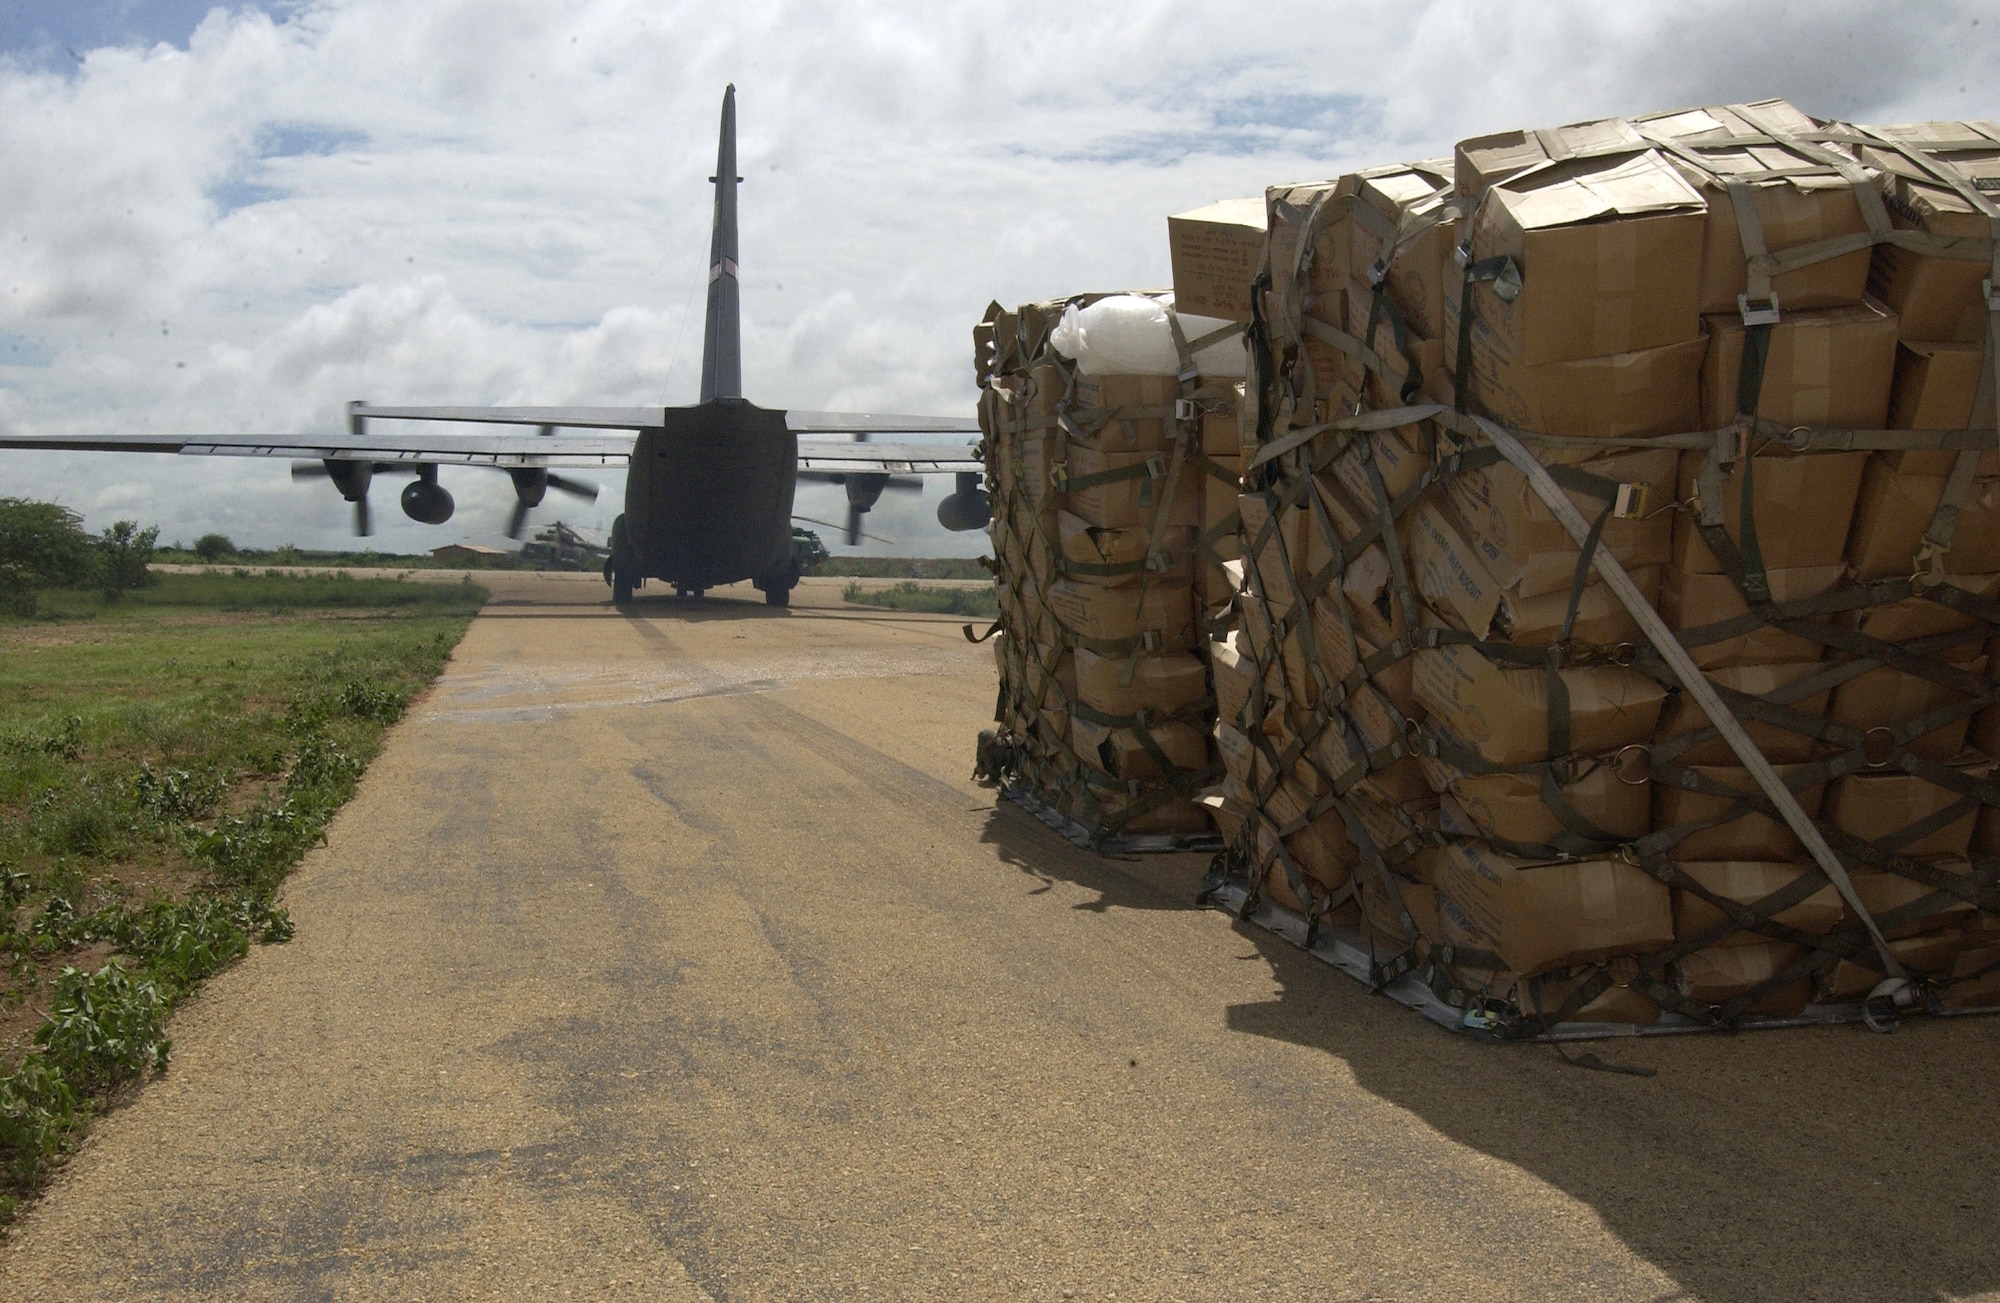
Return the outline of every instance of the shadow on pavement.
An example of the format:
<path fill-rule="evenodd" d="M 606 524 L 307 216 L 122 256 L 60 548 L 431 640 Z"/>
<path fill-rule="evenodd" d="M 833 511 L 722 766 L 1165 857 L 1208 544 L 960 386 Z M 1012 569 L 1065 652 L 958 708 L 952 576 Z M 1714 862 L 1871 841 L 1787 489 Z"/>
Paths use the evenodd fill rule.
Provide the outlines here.
<path fill-rule="evenodd" d="M 1180 910 L 1191 908 L 1210 857 L 1204 854 L 1154 855 L 1113 858 L 1082 850 L 1010 800 L 997 797 L 979 840 L 996 848 L 1002 862 L 1042 884 L 1030 894 L 1040 894 L 1060 882 L 1067 882 L 1097 893 L 1097 899 L 1072 908 L 1101 913 L 1109 909 Z"/>
<path fill-rule="evenodd" d="M 1516 1166 L 1590 1206 L 1611 1232 L 1703 1300 L 1851 1299 L 1898 1303 L 1957 1298 L 2000 1287 L 2000 1127 L 2000 1019 L 1913 1020 L 1891 1037 L 1848 1028 L 1618 1040 L 1589 1046 L 1605 1060 L 1657 1068 L 1653 1079 L 1588 1071 L 1564 1063 L 1551 1046 L 1491 1044 L 1451 1035 L 1254 926 L 1235 925 L 1263 953 L 1283 989 L 1277 1000 L 1230 1007 L 1230 1029 L 1322 1050 L 1346 1062 L 1362 1087 L 1412 1113 L 1446 1138 Z"/>

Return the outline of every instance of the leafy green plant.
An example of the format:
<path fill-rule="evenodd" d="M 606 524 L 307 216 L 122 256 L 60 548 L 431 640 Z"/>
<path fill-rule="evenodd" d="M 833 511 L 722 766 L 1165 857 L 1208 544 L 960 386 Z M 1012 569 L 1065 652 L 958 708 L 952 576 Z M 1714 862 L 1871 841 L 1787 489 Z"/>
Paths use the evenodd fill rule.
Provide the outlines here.
<path fill-rule="evenodd" d="M 30 1055 L 15 1072 L 0 1077 L 0 1167 L 20 1188 L 34 1185 L 60 1153 L 66 1137 L 77 1121 L 77 1101 L 75 1092 L 60 1070 L 42 1054 Z"/>
<path fill-rule="evenodd" d="M 162 1031 L 171 1003 L 151 978 L 135 978 L 114 962 L 90 973 L 66 965 L 57 977 L 50 1011 L 34 1036 L 46 1063 L 57 1071 L 73 1089 L 104 1090 L 143 1071 L 148 1065 L 164 1071 L 170 1046 Z"/>
<path fill-rule="evenodd" d="M 330 739 L 321 734 L 310 734 L 302 739 L 296 758 L 286 779 L 287 789 L 291 791 L 313 788 L 344 790 L 357 781 L 365 766 L 364 762 L 346 752 Z"/>
<path fill-rule="evenodd" d="M 991 586 L 973 588 L 920 585 L 912 580 L 886 587 L 870 589 L 852 581 L 843 588 L 843 600 L 849 603 L 909 611 L 977 617 L 994 617 L 998 613 L 997 595 Z"/>
<path fill-rule="evenodd" d="M 140 809 L 162 821 L 195 819 L 207 816 L 220 801 L 227 787 L 226 781 L 218 774 L 196 775 L 184 769 L 170 768 L 155 770 L 143 760 L 134 781 L 135 796 Z"/>
<path fill-rule="evenodd" d="M 212 563 L 223 557 L 236 555 L 237 549 L 228 537 L 219 533 L 212 532 L 202 536 L 195 541 L 192 550 L 201 560 Z"/>
<path fill-rule="evenodd" d="M 104 531 L 97 543 L 103 591 L 107 600 L 115 600 L 127 592 L 158 581 L 149 570 L 159 530 L 157 526 L 141 529 L 135 521 L 117 521 Z"/>

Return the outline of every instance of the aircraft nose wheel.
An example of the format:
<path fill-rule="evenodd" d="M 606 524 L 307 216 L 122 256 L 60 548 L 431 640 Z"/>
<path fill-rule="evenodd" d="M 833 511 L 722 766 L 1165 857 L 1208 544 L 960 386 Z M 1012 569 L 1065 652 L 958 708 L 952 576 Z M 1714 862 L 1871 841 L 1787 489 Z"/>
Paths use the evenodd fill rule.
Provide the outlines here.
<path fill-rule="evenodd" d="M 633 598 L 634 587 L 630 576 L 623 571 L 614 569 L 611 576 L 613 602 L 617 605 L 629 604 Z"/>
<path fill-rule="evenodd" d="M 705 596 L 705 588 L 676 585 L 676 598 L 683 600 L 693 599 L 698 600 Z"/>

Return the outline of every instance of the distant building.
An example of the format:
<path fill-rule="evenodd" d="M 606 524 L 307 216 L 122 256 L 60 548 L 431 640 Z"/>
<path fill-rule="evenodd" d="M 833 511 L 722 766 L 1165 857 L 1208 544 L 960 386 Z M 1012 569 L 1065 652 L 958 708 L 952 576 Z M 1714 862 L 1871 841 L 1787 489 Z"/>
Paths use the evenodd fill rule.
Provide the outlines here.
<path fill-rule="evenodd" d="M 432 549 L 431 554 L 434 558 L 443 561 L 461 561 L 479 564 L 493 564 L 511 555 L 506 550 L 484 545 L 465 543 L 456 543 Z"/>

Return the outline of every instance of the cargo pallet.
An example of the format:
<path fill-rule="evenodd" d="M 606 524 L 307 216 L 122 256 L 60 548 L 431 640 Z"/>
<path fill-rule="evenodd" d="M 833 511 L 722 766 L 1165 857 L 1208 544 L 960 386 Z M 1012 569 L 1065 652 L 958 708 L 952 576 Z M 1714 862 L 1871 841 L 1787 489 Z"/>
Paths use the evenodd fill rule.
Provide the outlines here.
<path fill-rule="evenodd" d="M 1006 785 L 1003 794 L 1049 828 L 1081 848 L 1104 854 L 1137 854 L 1183 852 L 1217 852 L 1223 848 L 1222 838 L 1216 833 L 1113 834 L 1093 837 L 1090 829 L 1041 800 L 1032 786 L 1017 782 Z"/>
<path fill-rule="evenodd" d="M 1639 1036 L 1784 1029 L 1837 1024 L 1864 1024 L 1881 1031 L 1890 1031 L 1908 1011 L 1872 1015 L 1863 1004 L 1809 1005 L 1799 1017 L 1745 1015 L 1729 1025 L 1706 1024 L 1664 1009 L 1658 1023 L 1560 1022 L 1540 1032 L 1507 1031 L 1480 1006 L 1458 1007 L 1439 997 L 1413 970 L 1377 987 L 1367 939 L 1354 927 L 1321 923 L 1308 947 L 1308 925 L 1303 915 L 1263 898 L 1248 914 L 1242 910 L 1249 891 L 1239 880 L 1210 878 L 1200 898 L 1209 905 L 1278 936 L 1352 978 L 1452 1032 L 1493 1041 L 1569 1042 Z M 2000 1014 L 2000 1006 L 1923 1011 L 1930 1016 L 1947 1017 Z"/>

